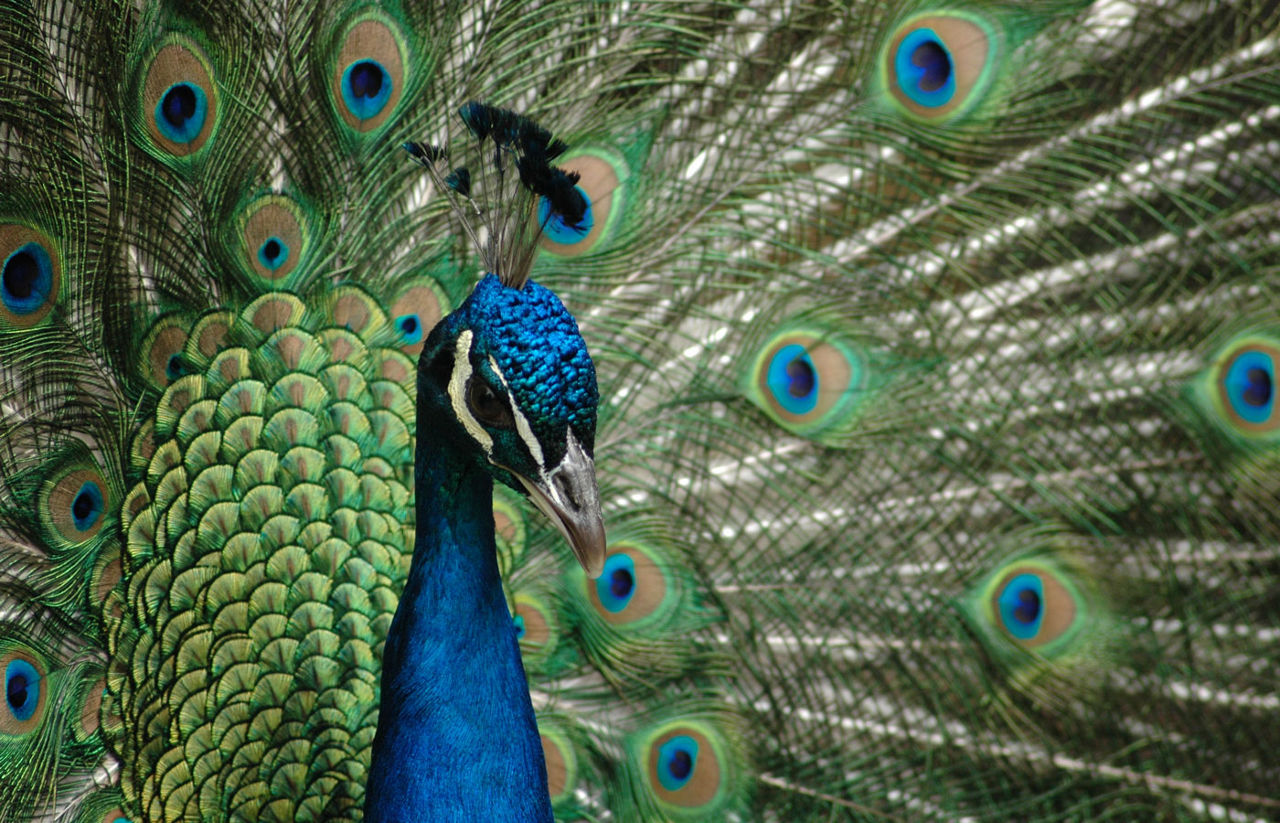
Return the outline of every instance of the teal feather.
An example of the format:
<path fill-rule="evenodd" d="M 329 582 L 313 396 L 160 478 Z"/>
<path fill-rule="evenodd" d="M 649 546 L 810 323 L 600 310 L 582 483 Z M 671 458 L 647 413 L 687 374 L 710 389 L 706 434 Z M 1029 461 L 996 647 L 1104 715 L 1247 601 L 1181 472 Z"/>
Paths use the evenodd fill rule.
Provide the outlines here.
<path fill-rule="evenodd" d="M 595 457 L 611 557 L 639 551 L 598 583 L 582 574 L 559 532 L 515 490 L 495 495 L 498 562 L 537 717 L 558 820 L 1100 819 L 1263 820 L 1280 817 L 1276 666 L 1280 459 L 1273 349 L 1280 351 L 1277 11 L 1270 2 L 796 3 L 348 3 L 132 4 L 102 0 L 69 6 L 5 2 L 0 13 L 0 760 L 0 821 L 361 820 L 388 636 L 413 555 L 416 364 L 430 329 L 465 300 L 507 237 L 539 250 L 524 265 L 575 315 L 596 365 L 601 399 Z M 590 229 L 542 224 L 539 201 L 488 181 L 461 147 L 457 108 L 473 99 L 523 112 L 552 131 L 592 213 Z M 475 177 L 463 221 L 402 145 L 441 145 Z M 653 601 L 630 589 L 647 574 L 665 582 Z"/>

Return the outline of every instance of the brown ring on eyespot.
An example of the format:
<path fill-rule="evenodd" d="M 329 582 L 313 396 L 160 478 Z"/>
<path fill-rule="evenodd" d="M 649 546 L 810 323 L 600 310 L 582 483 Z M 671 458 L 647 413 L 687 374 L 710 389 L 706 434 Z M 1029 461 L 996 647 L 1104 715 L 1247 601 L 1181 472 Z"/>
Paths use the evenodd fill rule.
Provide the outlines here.
<path fill-rule="evenodd" d="M 100 711 L 102 703 L 103 692 L 106 687 L 105 678 L 101 678 L 90 686 L 87 692 L 84 704 L 81 709 L 80 724 L 86 734 L 93 734 L 100 727 Z"/>
<path fill-rule="evenodd" d="M 391 357 L 387 357 L 382 359 L 378 367 L 378 374 L 382 377 L 400 383 L 405 383 L 408 379 L 411 373 L 400 360 Z"/>
<path fill-rule="evenodd" d="M 962 107 L 966 103 L 987 64 L 991 50 L 988 35 L 981 27 L 959 16 L 932 15 L 913 20 L 910 24 L 901 27 L 891 40 L 883 59 L 888 62 L 885 73 L 890 91 L 898 102 L 912 114 L 926 120 L 940 119 Z M 910 34 L 924 28 L 931 29 L 946 46 L 955 78 L 955 92 L 947 103 L 934 107 L 923 106 L 910 98 L 902 89 L 894 68 L 897 52 L 902 43 Z"/>
<path fill-rule="evenodd" d="M 278 203 L 269 202 L 259 207 L 244 223 L 243 235 L 246 255 L 250 266 L 257 275 L 268 281 L 280 281 L 294 271 L 302 255 L 304 238 L 296 216 L 288 209 Z M 262 263 L 258 250 L 273 240 L 284 244 L 288 254 L 286 261 L 277 268 L 272 269 Z"/>
<path fill-rule="evenodd" d="M 99 574 L 97 583 L 94 590 L 97 603 L 105 602 L 107 597 L 120 581 L 122 576 L 122 565 L 120 559 L 116 557 L 103 565 Z"/>
<path fill-rule="evenodd" d="M 524 620 L 524 636 L 520 639 L 520 643 L 527 643 L 536 647 L 544 647 L 551 639 L 551 628 L 545 615 L 529 602 L 517 600 L 515 610 L 517 615 Z"/>
<path fill-rule="evenodd" d="M 187 46 L 177 44 L 163 46 L 156 54 L 144 80 L 143 95 L 143 119 L 149 136 L 159 146 L 173 155 L 184 157 L 200 150 L 207 140 L 217 119 L 217 99 L 211 78 L 203 62 Z M 174 85 L 183 82 L 191 83 L 198 86 L 205 94 L 206 104 L 205 121 L 199 134 L 190 141 L 182 143 L 172 141 L 161 132 L 155 120 L 155 109 L 168 89 Z"/>
<path fill-rule="evenodd" d="M 211 322 L 202 327 L 196 342 L 198 352 L 205 357 L 212 358 L 223 348 L 229 333 L 229 325 L 224 322 Z"/>
<path fill-rule="evenodd" d="M 629 602 L 621 611 L 613 612 L 606 608 L 600 599 L 596 580 L 583 577 L 590 603 L 600 618 L 612 625 L 624 625 L 633 623 L 655 612 L 663 602 L 667 593 L 667 582 L 662 570 L 644 551 L 624 543 L 609 547 L 606 553 L 605 562 L 614 555 L 623 553 L 630 557 L 634 565 L 633 585 L 636 589 Z"/>
<path fill-rule="evenodd" d="M 152 339 L 150 347 L 147 353 L 147 358 L 150 368 L 150 378 L 154 385 L 161 387 L 167 387 L 173 380 L 169 373 L 169 366 L 173 357 L 182 353 L 186 347 L 188 335 L 186 330 L 176 325 L 171 325 L 159 331 Z"/>
<path fill-rule="evenodd" d="M 121 807 L 117 807 L 110 810 L 101 818 L 101 823 L 115 823 L 115 821 L 122 818 L 127 820 L 129 819 L 124 811 Z"/>
<path fill-rule="evenodd" d="M 845 353 L 820 339 L 806 334 L 790 334 L 775 340 L 758 362 L 756 381 L 757 388 L 773 413 L 782 421 L 793 424 L 804 424 L 819 420 L 834 408 L 852 387 L 853 369 Z M 813 365 L 818 395 L 816 403 L 813 408 L 802 414 L 793 413 L 778 403 L 768 382 L 770 363 L 779 351 L 789 345 L 799 345 L 804 349 Z"/>
<path fill-rule="evenodd" d="M 649 747 L 647 768 L 650 786 L 656 796 L 665 803 L 688 808 L 694 808 L 705 805 L 715 798 L 721 786 L 721 768 L 714 749 L 705 736 L 693 728 L 677 727 L 658 737 Z M 698 754 L 693 774 L 685 785 L 674 791 L 666 789 L 659 780 L 658 772 L 660 748 L 666 743 L 677 736 L 688 736 L 698 744 Z"/>
<path fill-rule="evenodd" d="M 100 532 L 106 521 L 112 505 L 109 487 L 99 472 L 92 469 L 80 469 L 72 471 L 60 478 L 48 492 L 47 505 L 52 523 L 60 535 L 70 542 L 77 543 L 91 539 Z M 72 511 L 75 500 L 86 483 L 91 483 L 97 486 L 102 496 L 103 509 L 96 521 L 90 528 L 81 531 L 74 523 Z"/>
<path fill-rule="evenodd" d="M 332 72 L 331 92 L 334 97 L 339 115 L 348 126 L 360 132 L 372 131 L 382 125 L 396 108 L 401 97 L 405 80 L 404 63 L 395 37 L 386 24 L 373 20 L 364 20 L 353 26 L 348 32 Z M 377 114 L 367 119 L 358 118 L 346 105 L 342 87 L 345 70 L 354 63 L 371 58 L 379 63 L 392 82 L 392 89 L 386 102 Z"/>
<path fill-rule="evenodd" d="M 51 278 L 48 296 L 39 307 L 29 312 L 21 314 L 14 313 L 0 301 L 0 328 L 6 326 L 19 329 L 32 328 L 47 316 L 55 304 L 60 293 L 61 285 L 61 262 L 60 255 L 50 239 L 41 232 L 24 225 L 16 224 L 0 224 L 0 263 L 8 261 L 9 257 L 30 243 L 36 244 L 43 250 L 49 261 Z"/>
<path fill-rule="evenodd" d="M 333 317 L 335 325 L 346 328 L 353 332 L 359 333 L 365 329 L 371 319 L 371 313 L 368 306 L 359 296 L 348 294 L 337 299 L 334 304 Z"/>
<path fill-rule="evenodd" d="M 1015 643 L 1025 648 L 1036 648 L 1047 644 L 1057 639 L 1070 629 L 1077 617 L 1078 609 L 1077 603 L 1070 593 L 1055 576 L 1036 566 L 1016 566 L 1006 572 L 992 596 L 992 607 L 996 615 L 1000 614 L 1000 597 L 1011 582 L 1017 577 L 1025 574 L 1035 576 L 1040 582 L 1042 587 L 1040 608 L 1042 616 L 1039 630 L 1033 638 L 1019 639 L 1002 626 L 1005 636 Z"/>
<path fill-rule="evenodd" d="M 406 315 L 416 315 L 420 328 L 420 339 L 414 343 L 401 344 L 401 350 L 408 354 L 415 355 L 420 353 L 430 332 L 440 320 L 443 314 L 438 297 L 434 290 L 427 286 L 415 286 L 405 291 L 394 303 L 391 310 L 392 322 L 399 324 L 399 318 Z"/>
<path fill-rule="evenodd" d="M 1215 386 L 1220 404 L 1232 424 L 1246 432 L 1258 434 L 1274 431 L 1280 426 L 1280 400 L 1273 399 L 1274 404 L 1271 419 L 1260 423 L 1254 423 L 1246 420 L 1235 411 L 1226 384 L 1226 379 L 1235 360 L 1248 352 L 1262 352 L 1270 357 L 1274 368 L 1280 366 L 1280 349 L 1257 342 L 1249 342 L 1236 349 L 1229 357 L 1224 359 L 1218 370 Z M 1277 386 L 1273 380 L 1273 396 L 1277 391 Z"/>
<path fill-rule="evenodd" d="M 495 530 L 500 537 L 509 543 L 517 538 L 518 533 L 514 523 L 506 513 L 494 509 Z"/>
<path fill-rule="evenodd" d="M 263 333 L 269 334 L 287 326 L 292 322 L 295 309 L 295 303 L 286 299 L 270 299 L 260 303 L 252 315 L 252 325 Z"/>
<path fill-rule="evenodd" d="M 613 205 L 614 193 L 620 185 L 616 170 L 613 166 L 602 158 L 591 155 L 582 155 L 564 161 L 561 165 L 564 170 L 579 173 L 578 185 L 590 200 L 593 217 L 592 227 L 584 237 L 572 244 L 559 244 L 544 235 L 539 241 L 542 249 L 561 256 L 576 256 L 591 250 L 600 239 L 609 222 L 608 218 Z M 534 203 L 533 220 L 538 220 L 538 204 Z"/>
<path fill-rule="evenodd" d="M 568 767 L 566 757 L 556 742 L 544 734 L 540 736 L 547 771 L 549 795 L 553 798 L 557 798 L 563 795 L 568 788 Z"/>
<path fill-rule="evenodd" d="M 16 659 L 24 661 L 34 669 L 40 679 L 39 693 L 36 705 L 30 717 L 25 720 L 18 720 L 5 701 L 5 695 L 0 694 L 0 734 L 23 735 L 35 730 L 42 721 L 48 693 L 47 673 L 35 658 L 27 654 L 14 650 L 0 656 L 0 687 L 7 689 L 7 670 L 10 663 Z"/>

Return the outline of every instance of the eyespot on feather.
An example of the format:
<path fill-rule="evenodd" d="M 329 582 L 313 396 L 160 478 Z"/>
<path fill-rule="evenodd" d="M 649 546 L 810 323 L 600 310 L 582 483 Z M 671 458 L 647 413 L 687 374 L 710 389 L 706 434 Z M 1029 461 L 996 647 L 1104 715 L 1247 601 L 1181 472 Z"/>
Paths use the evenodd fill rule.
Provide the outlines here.
<path fill-rule="evenodd" d="M 1002 564 L 989 573 L 980 584 L 971 590 L 966 611 L 1000 658 L 1004 656 L 1011 665 L 1026 661 L 1024 656 L 1007 656 L 1007 651 L 1018 649 L 1032 653 L 1041 660 L 1060 661 L 1088 647 L 1093 641 L 1089 638 L 1102 639 L 1088 627 L 1098 624 L 1096 599 L 1083 572 L 1047 553 L 1025 556 Z"/>
<path fill-rule="evenodd" d="M 1237 340 L 1225 348 L 1215 361 L 1211 369 L 1215 405 L 1223 422 L 1232 432 L 1247 438 L 1274 436 L 1280 428 L 1280 405 L 1276 401 L 1276 370 L 1280 360 L 1280 342 L 1261 337 L 1247 337 Z"/>
<path fill-rule="evenodd" d="M 42 484 L 40 496 L 40 516 L 53 535 L 70 544 L 79 544 L 93 539 L 98 535 L 113 511 L 116 503 L 113 491 L 100 471 L 94 466 L 78 461 L 65 466 L 52 475 Z"/>
<path fill-rule="evenodd" d="M 416 355 L 421 352 L 427 336 L 448 310 L 448 302 L 440 288 L 431 280 L 406 288 L 395 300 L 391 309 L 391 321 L 401 340 L 401 350 L 410 355 Z"/>
<path fill-rule="evenodd" d="M 0 655 L 0 676 L 3 680 L 3 689 L 0 693 L 0 736 L 20 736 L 29 734 L 38 728 L 44 715 L 48 692 L 47 667 L 38 656 L 19 648 L 12 648 Z"/>
<path fill-rule="evenodd" d="M 140 362 L 143 378 L 155 388 L 163 389 L 186 373 L 183 356 L 188 340 L 188 319 L 180 315 L 167 315 L 155 321 L 144 338 L 141 347 L 142 355 Z"/>
<path fill-rule="evenodd" d="M 644 773 L 648 790 L 664 810 L 676 812 L 682 816 L 692 814 L 713 814 L 727 796 L 725 745 L 706 723 L 673 721 L 665 724 L 649 734 L 644 753 Z"/>
<path fill-rule="evenodd" d="M 539 728 L 542 748 L 547 771 L 549 794 L 553 805 L 559 805 L 571 800 L 578 783 L 578 761 L 574 746 L 568 736 L 561 731 L 558 727 L 541 723 Z"/>
<path fill-rule="evenodd" d="M 552 609 L 543 598 L 519 592 L 514 599 L 514 619 L 521 648 L 526 657 L 539 659 L 548 657 L 555 652 L 558 636 L 558 621 Z"/>
<path fill-rule="evenodd" d="M 60 295 L 62 278 L 61 257 L 57 247 L 52 240 L 41 232 L 23 224 L 0 224 L 0 258 L 3 262 L 0 272 L 0 328 L 25 329 L 34 327 L 47 317 Z"/>
<path fill-rule="evenodd" d="M 596 580 L 582 577 L 587 599 L 598 617 L 614 627 L 636 627 L 664 619 L 677 604 L 679 588 L 664 557 L 657 550 L 633 541 L 617 542 L 608 548 L 602 573 Z"/>
<path fill-rule="evenodd" d="M 927 13 L 911 17 L 894 28 L 881 55 L 879 70 L 882 84 L 899 110 L 916 120 L 935 123 L 953 119 L 972 109 L 990 87 L 1000 51 L 1000 40 L 993 25 L 980 15 L 961 11 Z"/>
<path fill-rule="evenodd" d="M 1006 572 L 996 586 L 990 602 L 991 614 L 1002 631 L 1013 641 L 1026 648 L 1040 648 L 1062 637 L 1075 625 L 1078 614 L 1078 605 L 1075 597 L 1054 572 L 1029 564 L 1016 566 Z"/>
<path fill-rule="evenodd" d="M 629 175 L 625 160 L 611 151 L 598 148 L 579 149 L 558 162 L 561 168 L 580 175 L 576 188 L 588 205 L 584 218 L 576 225 L 570 225 L 553 213 L 546 198 L 539 198 L 535 208 L 534 217 L 542 228 L 541 249 L 558 257 L 576 257 L 595 251 L 607 243 L 626 205 L 625 181 Z"/>
<path fill-rule="evenodd" d="M 786 330 L 773 335 L 764 343 L 754 361 L 748 382 L 748 396 L 772 418 L 784 427 L 798 434 L 812 436 L 845 422 L 858 408 L 857 400 L 866 383 L 867 364 L 864 357 L 849 344 L 834 335 L 828 336 L 818 331 Z"/>
<path fill-rule="evenodd" d="M 398 105 L 403 93 L 406 77 L 407 52 L 401 35 L 387 22 L 379 18 L 364 17 L 351 24 L 341 39 L 331 71 L 330 89 L 338 115 L 347 126 L 358 132 L 367 133 L 383 125 Z"/>
<path fill-rule="evenodd" d="M 141 86 L 140 117 L 145 132 L 153 145 L 163 153 L 180 158 L 193 156 L 206 146 L 216 129 L 219 103 L 210 64 L 203 50 L 190 39 L 173 33 L 161 41 L 146 64 Z"/>
<path fill-rule="evenodd" d="M 265 286 L 275 288 L 289 279 L 305 258 L 309 250 L 310 232 L 297 203 L 287 197 L 279 195 L 266 195 L 249 204 L 244 211 L 240 221 L 241 256 L 246 272 Z"/>

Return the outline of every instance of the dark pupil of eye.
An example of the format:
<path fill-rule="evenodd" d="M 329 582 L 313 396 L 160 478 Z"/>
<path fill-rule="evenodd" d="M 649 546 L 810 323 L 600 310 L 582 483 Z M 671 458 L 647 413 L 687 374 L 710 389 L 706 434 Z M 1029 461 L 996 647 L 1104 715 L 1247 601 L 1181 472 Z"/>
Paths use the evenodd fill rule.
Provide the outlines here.
<path fill-rule="evenodd" d="M 616 597 L 621 598 L 625 597 L 631 593 L 634 583 L 632 576 L 628 570 L 624 569 L 615 569 L 610 576 L 610 591 Z"/>
<path fill-rule="evenodd" d="M 472 403 L 477 415 L 490 421 L 496 420 L 502 416 L 503 409 L 500 400 L 491 388 L 482 383 L 476 383 L 472 395 Z"/>
<path fill-rule="evenodd" d="M 1029 624 L 1035 621 L 1040 612 L 1041 605 L 1039 596 L 1032 589 L 1025 589 L 1018 593 L 1019 603 L 1013 611 L 1015 619 L 1024 624 Z"/>
<path fill-rule="evenodd" d="M 1273 391 L 1273 384 L 1270 376 L 1264 369 L 1255 367 L 1247 369 L 1246 374 L 1247 384 L 1243 393 L 1243 400 L 1251 406 L 1260 407 L 1265 406 L 1271 399 Z"/>
<path fill-rule="evenodd" d="M 406 317 L 401 320 L 401 330 L 407 334 L 412 334 L 417 330 L 418 324 L 416 317 Z"/>
<path fill-rule="evenodd" d="M 81 492 L 75 498 L 72 505 L 72 512 L 75 518 L 82 520 L 86 518 L 92 513 L 93 507 L 93 501 L 91 495 L 87 492 Z"/>
<path fill-rule="evenodd" d="M 951 62 L 945 50 L 935 41 L 927 41 L 916 47 L 911 58 L 913 64 L 924 69 L 924 74 L 919 78 L 918 85 L 922 91 L 934 91 L 946 84 L 951 72 Z"/>
<path fill-rule="evenodd" d="M 269 260 L 273 260 L 280 254 L 281 248 L 279 243 L 275 239 L 267 241 L 263 248 L 264 254 Z"/>
<path fill-rule="evenodd" d="M 15 675 L 9 679 L 6 688 L 6 696 L 10 705 L 16 708 L 22 707 L 27 702 L 28 688 L 28 683 L 27 678 L 23 675 Z"/>
<path fill-rule="evenodd" d="M 669 761 L 668 767 L 673 777 L 679 780 L 682 780 L 688 777 L 692 769 L 692 759 L 688 752 L 681 750 L 677 750 L 671 757 Z"/>
<path fill-rule="evenodd" d="M 383 81 L 383 72 L 375 63 L 368 61 L 362 61 L 355 66 L 349 76 L 352 93 L 357 97 L 368 98 L 373 98 L 377 96 L 381 89 Z"/>
<path fill-rule="evenodd" d="M 786 371 L 789 382 L 787 388 L 788 392 L 792 397 L 799 398 L 807 397 L 813 390 L 815 379 L 813 368 L 804 359 L 796 358 L 787 364 Z"/>
<path fill-rule="evenodd" d="M 39 268 L 34 256 L 29 252 L 23 251 L 15 254 L 10 258 L 4 268 L 3 277 L 3 284 L 4 290 L 13 297 L 19 299 L 25 299 L 30 297 L 34 289 L 34 285 L 38 276 Z"/>
<path fill-rule="evenodd" d="M 186 83 L 174 87 L 167 92 L 164 99 L 162 112 L 164 117 L 172 126 L 180 127 L 195 115 L 196 107 L 196 97 L 194 92 Z"/>

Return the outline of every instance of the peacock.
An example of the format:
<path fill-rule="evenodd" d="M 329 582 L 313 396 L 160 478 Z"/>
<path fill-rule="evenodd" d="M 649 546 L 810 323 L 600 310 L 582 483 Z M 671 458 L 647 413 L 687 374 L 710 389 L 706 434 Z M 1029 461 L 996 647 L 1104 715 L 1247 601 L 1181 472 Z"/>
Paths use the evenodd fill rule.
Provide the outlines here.
<path fill-rule="evenodd" d="M 1 0 L 0 30 L 0 821 L 69 822 L 515 819 L 575 821 L 1086 820 L 1280 820 L 1280 118 L 1280 6 L 1269 0 L 691 0 L 84 2 Z"/>

